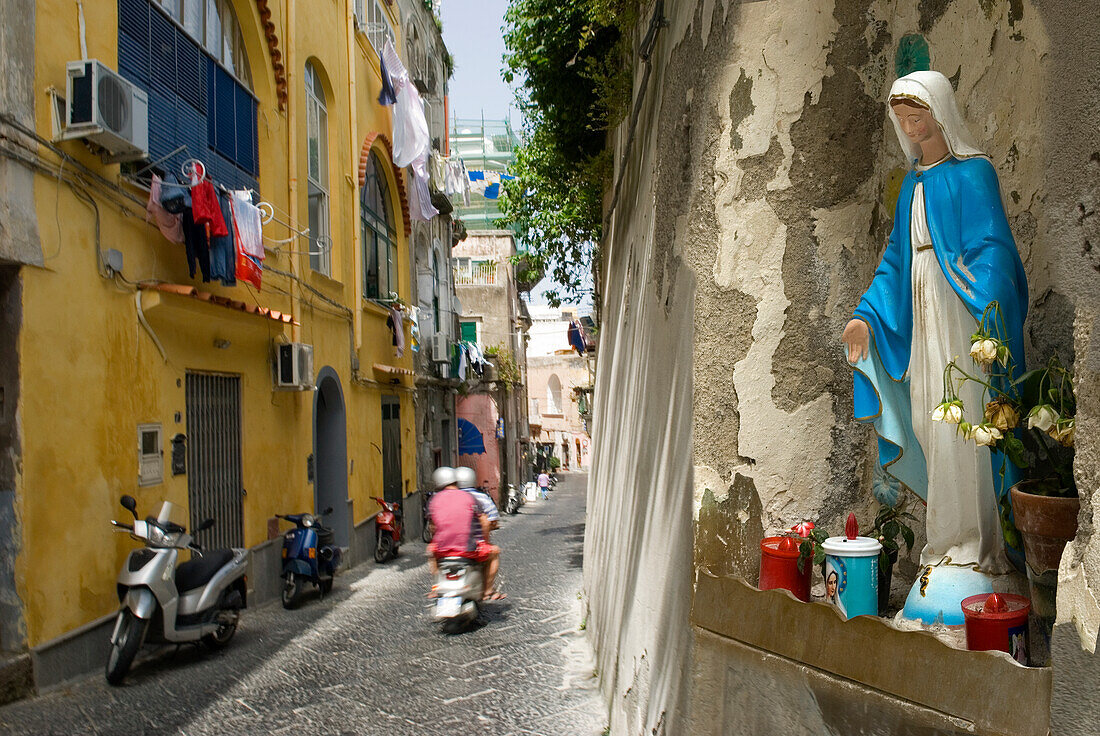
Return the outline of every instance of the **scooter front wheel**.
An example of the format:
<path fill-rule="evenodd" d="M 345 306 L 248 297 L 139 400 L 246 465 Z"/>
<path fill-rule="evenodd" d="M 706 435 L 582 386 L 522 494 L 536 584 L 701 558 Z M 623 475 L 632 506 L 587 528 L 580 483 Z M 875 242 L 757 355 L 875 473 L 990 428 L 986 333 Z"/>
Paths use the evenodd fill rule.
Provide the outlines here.
<path fill-rule="evenodd" d="M 124 609 L 118 614 L 121 620 L 117 637 L 111 645 L 105 672 L 107 682 L 112 685 L 119 685 L 126 676 L 141 645 L 148 622 L 135 616 L 129 609 Z"/>
<path fill-rule="evenodd" d="M 286 609 L 291 609 L 295 607 L 298 601 L 302 586 L 299 577 L 293 573 L 287 573 L 281 595 L 282 606 Z"/>

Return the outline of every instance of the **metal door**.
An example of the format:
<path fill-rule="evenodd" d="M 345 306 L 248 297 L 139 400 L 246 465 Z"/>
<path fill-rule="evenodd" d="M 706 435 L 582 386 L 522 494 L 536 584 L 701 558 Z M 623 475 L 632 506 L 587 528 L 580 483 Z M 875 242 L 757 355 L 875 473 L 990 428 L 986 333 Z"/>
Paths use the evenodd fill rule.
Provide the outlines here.
<path fill-rule="evenodd" d="M 186 376 L 186 403 L 188 446 L 188 485 L 190 512 L 190 529 L 194 529 L 206 518 L 214 518 L 215 526 L 195 536 L 205 549 L 243 546 L 243 490 L 241 452 L 241 396 L 239 376 L 188 372 Z"/>
<path fill-rule="evenodd" d="M 383 484 L 383 497 L 390 502 L 398 502 L 402 500 L 402 483 L 400 401 L 398 397 L 392 396 L 382 396 L 382 424 Z"/>

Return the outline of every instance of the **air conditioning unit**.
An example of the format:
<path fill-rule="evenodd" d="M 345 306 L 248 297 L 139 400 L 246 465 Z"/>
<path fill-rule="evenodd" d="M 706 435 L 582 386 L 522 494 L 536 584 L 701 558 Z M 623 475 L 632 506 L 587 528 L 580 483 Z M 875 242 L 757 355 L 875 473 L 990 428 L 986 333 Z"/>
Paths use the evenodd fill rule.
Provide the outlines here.
<path fill-rule="evenodd" d="M 433 362 L 450 363 L 450 357 L 449 342 L 445 333 L 441 332 L 437 332 L 433 334 L 431 348 L 431 358 Z"/>
<path fill-rule="evenodd" d="M 308 390 L 314 387 L 313 373 L 313 349 L 311 345 L 300 343 L 284 343 L 276 345 L 275 388 L 282 390 Z"/>
<path fill-rule="evenodd" d="M 67 63 L 67 108 L 64 138 L 83 138 L 96 144 L 108 152 L 111 160 L 117 162 L 145 159 L 148 154 L 148 94 L 96 60 L 84 60 Z"/>

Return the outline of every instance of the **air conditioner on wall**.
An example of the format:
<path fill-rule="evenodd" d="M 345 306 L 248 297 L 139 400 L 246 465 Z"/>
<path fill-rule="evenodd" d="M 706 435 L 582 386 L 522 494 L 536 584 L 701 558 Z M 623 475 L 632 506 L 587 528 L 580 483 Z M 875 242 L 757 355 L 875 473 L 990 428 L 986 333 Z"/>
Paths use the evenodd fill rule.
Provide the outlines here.
<path fill-rule="evenodd" d="M 450 359 L 449 343 L 446 333 L 440 332 L 435 332 L 432 338 L 431 349 L 431 358 L 433 362 L 449 363 Z"/>
<path fill-rule="evenodd" d="M 140 160 L 148 156 L 148 94 L 96 60 L 81 60 L 67 63 L 65 139 L 82 138 L 94 143 L 106 151 L 110 160 L 116 162 Z"/>
<path fill-rule="evenodd" d="M 311 345 L 300 343 L 282 343 L 275 346 L 275 389 L 280 390 L 308 390 L 314 387 L 313 373 L 313 349 Z"/>

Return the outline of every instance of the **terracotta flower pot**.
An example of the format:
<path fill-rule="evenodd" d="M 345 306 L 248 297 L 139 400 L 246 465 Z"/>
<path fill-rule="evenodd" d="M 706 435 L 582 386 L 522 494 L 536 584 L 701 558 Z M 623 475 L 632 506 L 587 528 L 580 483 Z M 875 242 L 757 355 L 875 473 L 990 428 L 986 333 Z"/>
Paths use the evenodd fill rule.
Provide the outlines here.
<path fill-rule="evenodd" d="M 1064 546 L 1076 536 L 1080 500 L 1076 498 L 1065 498 L 1035 495 L 1019 489 L 1026 484 L 1018 484 L 1010 489 L 1015 522 L 1023 538 L 1027 565 L 1037 573 L 1058 568 Z"/>

